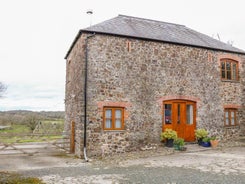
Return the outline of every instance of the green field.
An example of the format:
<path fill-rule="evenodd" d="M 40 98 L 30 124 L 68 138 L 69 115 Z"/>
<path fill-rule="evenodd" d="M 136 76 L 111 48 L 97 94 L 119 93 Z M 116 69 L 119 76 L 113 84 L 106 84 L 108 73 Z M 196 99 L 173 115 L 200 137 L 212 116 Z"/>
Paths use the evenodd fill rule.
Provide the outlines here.
<path fill-rule="evenodd" d="M 64 125 L 64 120 L 62 119 L 59 119 L 55 120 L 46 120 L 40 121 L 36 124 L 36 128 L 33 132 L 27 125 L 23 124 L 13 125 L 9 128 L 8 129 L 0 130 L 0 142 L 5 143 L 12 143 L 19 142 L 17 143 L 32 142 L 39 142 L 56 140 L 62 138 L 63 127 Z"/>

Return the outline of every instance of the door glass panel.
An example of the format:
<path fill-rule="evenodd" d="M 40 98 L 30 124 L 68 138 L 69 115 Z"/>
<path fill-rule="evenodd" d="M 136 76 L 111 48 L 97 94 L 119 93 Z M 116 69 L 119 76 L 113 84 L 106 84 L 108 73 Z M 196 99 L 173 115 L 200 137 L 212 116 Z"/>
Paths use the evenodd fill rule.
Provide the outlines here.
<path fill-rule="evenodd" d="M 186 114 L 187 120 L 187 124 L 192 125 L 193 123 L 193 105 L 189 105 L 189 103 L 186 107 Z"/>
<path fill-rule="evenodd" d="M 172 105 L 170 104 L 165 104 L 164 107 L 164 120 L 165 124 L 171 124 L 172 122 Z"/>
<path fill-rule="evenodd" d="M 177 123 L 180 124 L 181 123 L 180 120 L 181 116 L 180 111 L 180 104 L 178 104 L 178 118 Z"/>

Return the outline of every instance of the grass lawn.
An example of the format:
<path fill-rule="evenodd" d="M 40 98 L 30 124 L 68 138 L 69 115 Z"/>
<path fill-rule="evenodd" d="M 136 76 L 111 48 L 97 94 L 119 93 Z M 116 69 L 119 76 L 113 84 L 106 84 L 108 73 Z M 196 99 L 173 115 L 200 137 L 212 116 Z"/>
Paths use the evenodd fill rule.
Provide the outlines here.
<path fill-rule="evenodd" d="M 0 172 L 0 184 L 43 184 L 45 183 L 40 180 L 40 179 L 32 177 L 24 177 L 20 175 L 12 173 L 6 172 Z"/>

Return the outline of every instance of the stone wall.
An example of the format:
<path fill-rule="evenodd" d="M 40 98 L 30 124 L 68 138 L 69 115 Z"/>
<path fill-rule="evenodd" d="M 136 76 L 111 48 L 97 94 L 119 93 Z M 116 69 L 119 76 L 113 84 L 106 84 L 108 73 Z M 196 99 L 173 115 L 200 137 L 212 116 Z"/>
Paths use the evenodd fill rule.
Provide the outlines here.
<path fill-rule="evenodd" d="M 149 41 L 102 35 L 97 34 L 89 40 L 88 46 L 89 50 L 88 55 L 88 121 L 91 122 L 88 126 L 88 156 L 105 156 L 110 154 L 136 150 L 145 144 L 156 143 L 160 143 L 160 135 L 162 128 L 162 99 L 169 97 L 197 99 L 197 128 L 205 128 L 213 134 L 223 137 L 228 134 L 237 134 L 241 132 L 239 128 L 233 128 L 228 130 L 224 128 L 224 105 L 234 104 L 240 106 L 239 113 L 239 123 L 244 127 L 244 83 L 244 65 L 245 57 L 237 54 L 229 54 L 230 56 L 239 58 L 241 71 L 240 70 L 241 82 L 234 83 L 221 81 L 219 60 L 220 56 L 226 53 L 199 48 Z M 83 34 L 77 41 L 67 59 L 66 103 L 66 131 L 70 132 L 70 122 L 75 120 L 76 126 L 76 154 L 81 155 L 83 132 L 83 104 L 84 66 L 84 40 L 87 35 Z M 111 103 L 117 106 L 125 107 L 125 130 L 121 131 L 104 131 L 102 127 L 103 115 L 103 105 Z"/>
<path fill-rule="evenodd" d="M 81 36 L 74 47 L 72 51 L 67 59 L 66 64 L 66 82 L 65 105 L 65 133 L 69 138 L 71 134 L 71 123 L 75 121 L 75 154 L 80 156 L 84 153 L 82 152 L 83 146 L 83 139 L 84 105 L 84 80 L 85 52 L 84 48 L 85 42 L 85 36 Z"/>

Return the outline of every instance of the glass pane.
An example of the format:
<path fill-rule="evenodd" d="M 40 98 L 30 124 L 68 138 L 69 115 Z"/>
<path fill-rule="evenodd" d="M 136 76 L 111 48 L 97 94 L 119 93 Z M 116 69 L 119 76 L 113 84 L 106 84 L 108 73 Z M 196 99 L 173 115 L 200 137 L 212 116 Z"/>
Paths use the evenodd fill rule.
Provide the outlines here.
<path fill-rule="evenodd" d="M 117 118 L 121 118 L 122 114 L 121 110 L 116 110 L 116 112 L 114 113 L 116 113 L 115 117 Z"/>
<path fill-rule="evenodd" d="M 225 113 L 226 118 L 230 117 L 229 116 L 229 114 L 227 110 Z"/>
<path fill-rule="evenodd" d="M 229 123 L 229 113 L 227 112 L 225 112 L 225 125 L 227 125 L 228 127 Z"/>
<path fill-rule="evenodd" d="M 236 66 L 235 62 L 233 65 L 232 75 L 233 73 L 232 79 L 235 80 L 237 79 Z"/>
<path fill-rule="evenodd" d="M 221 65 L 222 70 L 225 70 L 225 62 L 222 62 Z"/>
<path fill-rule="evenodd" d="M 231 71 L 227 71 L 227 79 L 231 79 Z"/>
<path fill-rule="evenodd" d="M 225 79 L 226 78 L 225 75 L 225 71 L 222 71 L 222 78 Z"/>
<path fill-rule="evenodd" d="M 172 119 L 172 105 L 170 104 L 165 104 L 164 107 L 165 111 L 164 112 L 164 120 L 165 124 L 171 124 L 172 122 L 171 117 Z"/>
<path fill-rule="evenodd" d="M 106 128 L 112 128 L 112 123 L 111 119 L 107 119 L 106 122 Z"/>
<path fill-rule="evenodd" d="M 106 110 L 106 118 L 111 118 L 112 116 L 112 110 Z"/>
<path fill-rule="evenodd" d="M 231 114 L 231 125 L 235 125 L 235 112 L 232 111 Z"/>
<path fill-rule="evenodd" d="M 118 119 L 116 121 L 115 127 L 116 126 L 115 128 L 121 128 L 121 121 L 122 120 Z"/>
<path fill-rule="evenodd" d="M 231 70 L 231 63 L 230 62 L 226 62 L 226 70 Z"/>
<path fill-rule="evenodd" d="M 178 118 L 177 123 L 180 124 L 180 104 L 178 104 Z"/>
<path fill-rule="evenodd" d="M 187 124 L 189 124 L 189 125 L 193 124 L 193 105 L 187 105 L 186 111 L 187 109 L 186 113 L 187 113 L 186 117 L 187 115 Z"/>

